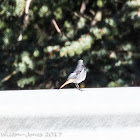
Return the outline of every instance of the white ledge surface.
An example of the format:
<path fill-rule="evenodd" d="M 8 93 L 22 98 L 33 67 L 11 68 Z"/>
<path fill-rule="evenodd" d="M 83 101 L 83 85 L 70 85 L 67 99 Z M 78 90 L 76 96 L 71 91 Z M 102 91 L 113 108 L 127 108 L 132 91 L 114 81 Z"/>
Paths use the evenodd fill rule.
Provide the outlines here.
<path fill-rule="evenodd" d="M 49 90 L 25 90 L 5 91 L 0 91 L 0 109 L 1 115 L 26 115 L 60 115 L 80 115 L 105 114 L 136 113 L 140 113 L 140 88 L 90 88 L 88 89 L 81 89 L 84 91 L 80 91 L 76 89 L 63 89 L 59 90 L 55 89 Z"/>
<path fill-rule="evenodd" d="M 0 139 L 3 138 L 9 139 L 13 138 L 15 140 L 20 138 L 25 139 L 48 139 L 73 140 L 71 139 L 106 140 L 127 140 L 131 139 L 140 140 L 140 87 L 131 88 L 97 88 L 81 89 L 84 91 L 80 91 L 76 89 L 63 89 L 59 90 L 55 89 L 47 90 L 26 90 L 4 91 L 0 91 Z M 33 133 L 31 132 L 36 132 L 33 134 L 41 133 L 43 137 L 34 136 L 27 138 L 28 133 Z M 52 133 L 50 132 L 56 133 L 60 136 L 57 137 L 45 137 L 46 133 Z M 13 136 L 13 132 L 15 134 L 23 134 L 23 136 Z"/>

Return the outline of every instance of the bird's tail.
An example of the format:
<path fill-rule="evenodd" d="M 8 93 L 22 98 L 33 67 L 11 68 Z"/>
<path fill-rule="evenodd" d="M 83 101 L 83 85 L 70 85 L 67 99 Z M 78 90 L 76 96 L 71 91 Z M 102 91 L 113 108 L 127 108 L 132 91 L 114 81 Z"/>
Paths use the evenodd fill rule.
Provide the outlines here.
<path fill-rule="evenodd" d="M 73 79 L 70 79 L 68 80 L 62 85 L 61 86 L 59 89 L 63 88 L 64 86 L 68 84 L 73 83 Z"/>

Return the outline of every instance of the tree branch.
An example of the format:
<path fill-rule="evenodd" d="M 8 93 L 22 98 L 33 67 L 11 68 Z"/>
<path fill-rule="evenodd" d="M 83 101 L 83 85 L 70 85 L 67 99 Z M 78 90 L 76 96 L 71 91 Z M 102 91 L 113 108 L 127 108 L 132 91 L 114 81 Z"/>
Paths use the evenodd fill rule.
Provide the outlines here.
<path fill-rule="evenodd" d="M 88 0 L 83 0 L 83 1 L 80 8 L 80 14 L 84 14 L 84 13 L 86 9 L 87 3 L 88 5 Z"/>
<path fill-rule="evenodd" d="M 53 24 L 55 28 L 58 33 L 61 33 L 61 31 L 58 25 L 54 19 L 52 19 L 52 24 Z"/>
<path fill-rule="evenodd" d="M 3 83 L 9 80 L 11 77 L 17 73 L 16 69 L 15 71 L 14 71 L 10 74 L 3 78 L 1 81 Z"/>
<path fill-rule="evenodd" d="M 18 41 L 21 41 L 23 38 L 23 34 L 27 26 L 28 20 L 29 22 L 29 8 L 32 0 L 27 0 L 26 3 L 25 10 L 25 14 L 22 28 L 21 32 L 18 38 Z"/>

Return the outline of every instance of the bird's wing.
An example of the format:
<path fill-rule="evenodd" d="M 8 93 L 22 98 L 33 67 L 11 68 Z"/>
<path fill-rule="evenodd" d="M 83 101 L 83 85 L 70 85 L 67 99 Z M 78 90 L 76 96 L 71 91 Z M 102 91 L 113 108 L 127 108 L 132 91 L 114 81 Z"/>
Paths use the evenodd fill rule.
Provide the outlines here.
<path fill-rule="evenodd" d="M 76 73 L 74 72 L 70 74 L 67 79 L 75 79 L 76 77 Z"/>
<path fill-rule="evenodd" d="M 83 63 L 82 65 L 78 65 L 75 69 L 73 73 L 77 73 L 75 74 L 78 75 L 83 71 L 81 70 L 86 70 L 85 66 L 84 65 Z"/>
<path fill-rule="evenodd" d="M 68 77 L 68 79 L 76 79 L 84 69 L 85 71 L 86 69 L 84 65 L 78 65 L 75 69 Z"/>

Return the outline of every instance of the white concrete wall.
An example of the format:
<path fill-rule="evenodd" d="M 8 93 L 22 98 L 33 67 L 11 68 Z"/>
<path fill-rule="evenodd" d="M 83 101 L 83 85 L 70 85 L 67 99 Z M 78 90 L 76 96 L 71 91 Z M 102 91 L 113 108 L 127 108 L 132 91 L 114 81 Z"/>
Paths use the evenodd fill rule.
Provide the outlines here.
<path fill-rule="evenodd" d="M 47 135 L 52 132 L 51 136 L 57 134 L 58 137 L 48 137 L 46 138 L 63 139 L 75 139 L 73 138 L 79 139 L 83 138 L 88 139 L 118 139 L 127 139 L 131 138 L 140 139 L 140 88 L 99 88 L 83 89 L 83 92 L 76 89 L 63 89 L 59 90 L 55 89 L 49 90 L 38 90 L 0 91 L 0 138 L 11 138 L 10 136 L 11 132 L 23 134 L 22 138 L 28 138 L 23 135 L 25 134 L 35 132 L 35 134 L 40 132 L 44 136 L 40 137 L 35 136 L 29 138 L 36 139 L 34 138 L 46 139 L 45 135 Z M 3 132 L 8 132 L 5 137 L 3 137 Z M 15 139 L 19 139 L 19 136 L 15 137 Z"/>

